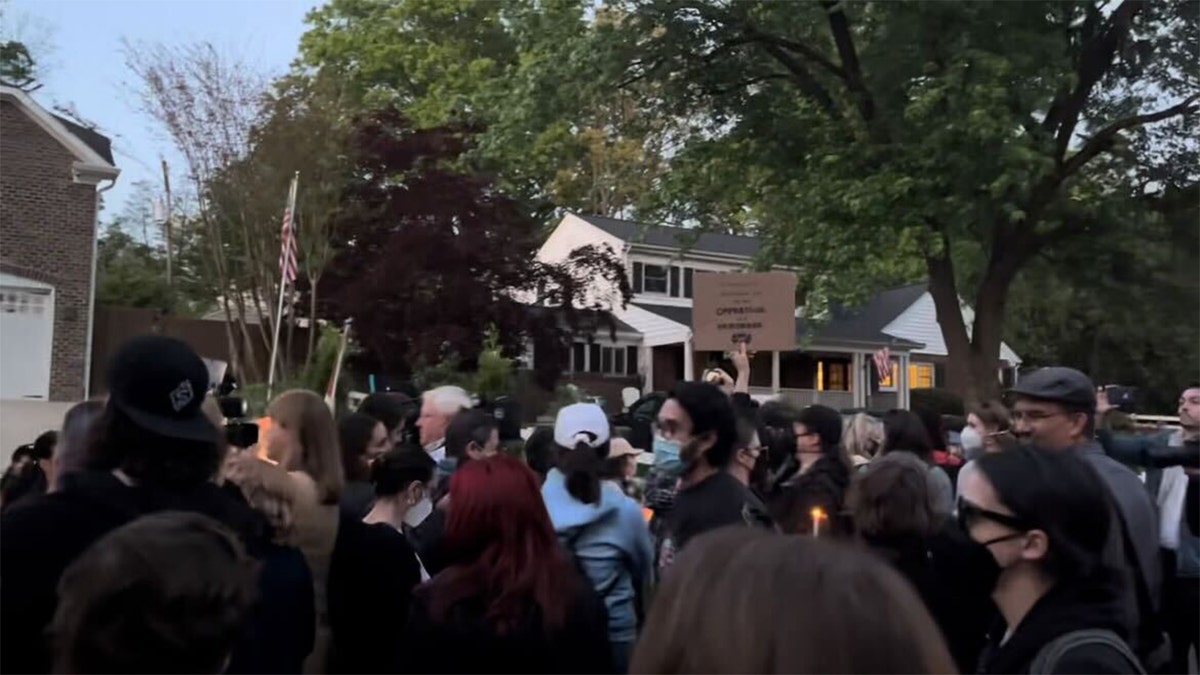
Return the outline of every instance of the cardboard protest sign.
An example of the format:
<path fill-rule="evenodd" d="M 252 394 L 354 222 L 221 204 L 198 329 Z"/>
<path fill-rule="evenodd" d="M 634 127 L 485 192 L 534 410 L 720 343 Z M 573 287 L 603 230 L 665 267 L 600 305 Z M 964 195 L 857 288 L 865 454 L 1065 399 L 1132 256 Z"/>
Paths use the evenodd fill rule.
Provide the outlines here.
<path fill-rule="evenodd" d="M 789 351 L 796 348 L 795 300 L 796 276 L 788 271 L 763 273 L 697 273 L 694 277 L 693 329 L 695 349 L 705 351 L 731 351 L 741 341 L 747 342 L 750 350 Z"/>

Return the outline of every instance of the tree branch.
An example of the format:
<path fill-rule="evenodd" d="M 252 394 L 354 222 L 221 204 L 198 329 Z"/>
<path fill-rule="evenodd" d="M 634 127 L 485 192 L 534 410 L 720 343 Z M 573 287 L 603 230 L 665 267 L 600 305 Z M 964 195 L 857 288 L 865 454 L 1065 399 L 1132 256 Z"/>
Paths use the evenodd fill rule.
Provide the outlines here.
<path fill-rule="evenodd" d="M 1075 173 L 1089 161 L 1102 152 L 1110 148 L 1115 137 L 1122 130 L 1142 126 L 1197 111 L 1200 107 L 1194 104 L 1200 96 L 1192 95 L 1180 103 L 1156 112 L 1133 116 L 1116 121 L 1104 127 L 1087 141 L 1083 147 L 1066 161 L 1059 172 L 1061 178 L 1059 182 Z"/>
<path fill-rule="evenodd" d="M 875 106 L 873 98 L 865 84 L 849 24 L 841 0 L 823 0 L 822 5 L 827 11 L 830 27 L 841 62 L 841 70 L 847 86 L 854 98 L 860 114 L 869 127 L 873 127 L 875 116 Z"/>
<path fill-rule="evenodd" d="M 791 73 L 774 72 L 750 78 L 732 85 L 715 90 L 713 93 L 717 95 L 724 95 L 751 85 L 767 81 L 783 79 L 790 79 L 794 77 Z"/>
<path fill-rule="evenodd" d="M 1064 159 L 1082 111 L 1094 87 L 1110 69 L 1117 51 L 1130 30 L 1134 17 L 1144 9 L 1147 4 L 1145 0 L 1125 0 L 1110 16 L 1097 36 L 1093 38 L 1083 47 L 1076 77 L 1076 87 L 1064 98 L 1056 101 L 1048 113 L 1044 125 L 1048 129 L 1058 128 L 1056 135 L 1056 158 L 1060 162 Z"/>

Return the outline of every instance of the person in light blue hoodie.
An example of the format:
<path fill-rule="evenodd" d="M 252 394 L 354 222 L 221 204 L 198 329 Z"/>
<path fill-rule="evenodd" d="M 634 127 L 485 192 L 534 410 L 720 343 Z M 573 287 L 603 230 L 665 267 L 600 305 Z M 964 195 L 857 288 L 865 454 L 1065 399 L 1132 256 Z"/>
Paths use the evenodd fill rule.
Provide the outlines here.
<path fill-rule="evenodd" d="M 638 630 L 640 591 L 652 574 L 653 552 L 649 531 L 639 504 L 625 495 L 617 483 L 600 479 L 603 463 L 610 451 L 610 430 L 608 421 L 599 405 L 581 403 L 568 406 L 560 410 L 556 420 L 554 438 L 558 453 L 557 467 L 548 472 L 542 492 L 552 523 L 561 543 L 569 549 L 605 603 L 608 613 L 609 631 L 617 673 L 626 673 Z"/>

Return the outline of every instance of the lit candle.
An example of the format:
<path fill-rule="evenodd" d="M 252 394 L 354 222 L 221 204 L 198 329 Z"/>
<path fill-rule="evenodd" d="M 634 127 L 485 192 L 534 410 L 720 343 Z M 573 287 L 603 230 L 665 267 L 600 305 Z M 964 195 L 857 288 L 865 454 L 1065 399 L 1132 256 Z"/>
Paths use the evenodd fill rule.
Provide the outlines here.
<path fill-rule="evenodd" d="M 819 537 L 821 521 L 826 518 L 826 514 L 821 507 L 815 507 L 811 510 L 812 530 L 812 535 L 814 538 Z"/>

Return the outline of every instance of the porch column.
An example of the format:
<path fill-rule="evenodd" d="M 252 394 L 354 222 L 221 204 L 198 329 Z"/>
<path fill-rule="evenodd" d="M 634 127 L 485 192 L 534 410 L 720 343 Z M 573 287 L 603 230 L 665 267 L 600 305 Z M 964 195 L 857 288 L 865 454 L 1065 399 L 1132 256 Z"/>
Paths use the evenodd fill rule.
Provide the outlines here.
<path fill-rule="evenodd" d="M 853 406 L 857 408 L 865 408 L 867 404 L 866 398 L 867 384 L 864 372 L 864 354 L 855 351 L 852 355 L 852 376 L 851 385 L 853 396 Z"/>
<path fill-rule="evenodd" d="M 692 381 L 694 378 L 694 359 L 692 337 L 690 333 L 683 343 L 684 351 L 684 366 L 683 381 Z"/>
<path fill-rule="evenodd" d="M 779 395 L 781 391 L 781 353 L 778 351 L 772 351 L 772 365 L 771 388 L 774 395 Z"/>
<path fill-rule="evenodd" d="M 649 394 L 654 391 L 653 374 L 653 347 L 643 343 L 640 348 L 641 371 L 643 376 L 643 394 Z"/>
<path fill-rule="evenodd" d="M 910 409 L 910 386 L 908 374 L 908 368 L 910 355 L 902 353 L 899 357 L 899 372 L 897 375 L 897 385 L 899 405 L 902 409 Z"/>

